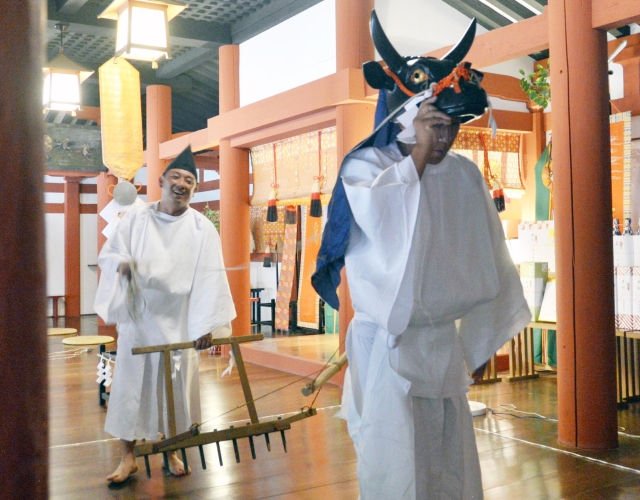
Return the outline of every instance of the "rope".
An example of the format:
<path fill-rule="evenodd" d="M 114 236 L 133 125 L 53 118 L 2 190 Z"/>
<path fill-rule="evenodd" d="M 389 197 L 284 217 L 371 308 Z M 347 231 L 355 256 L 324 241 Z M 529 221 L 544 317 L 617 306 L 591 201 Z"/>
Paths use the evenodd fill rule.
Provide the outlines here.
<path fill-rule="evenodd" d="M 248 402 L 246 402 L 220 414 L 205 421 L 200 424 L 201 426 L 244 407 L 246 407 L 249 403 L 258 401 L 266 397 L 284 389 L 302 380 L 310 378 L 310 376 L 320 372 L 325 369 L 324 367 L 320 369 L 303 376 L 281 387 L 257 397 L 254 398 Z"/>
<path fill-rule="evenodd" d="M 433 87 L 433 96 L 437 95 L 443 91 L 446 88 L 453 86 L 456 93 L 460 93 L 461 91 L 459 84 L 460 80 L 467 81 L 471 80 L 471 74 L 468 63 L 463 62 L 456 66 L 450 74 L 438 82 Z M 410 97 L 416 96 L 416 93 L 408 89 L 402 82 L 396 74 L 387 67 L 383 67 L 384 72 L 393 79 L 397 86 L 406 94 Z"/>
<path fill-rule="evenodd" d="M 345 340 L 346 342 L 346 336 L 344 340 L 342 342 L 330 357 L 325 364 L 325 365 L 319 374 L 313 379 L 314 384 L 320 374 L 328 367 L 331 361 L 336 355 L 344 344 Z M 313 406 L 321 391 L 324 386 L 321 386 L 316 392 L 316 394 L 314 398 L 309 406 L 309 408 L 313 408 Z"/>
<path fill-rule="evenodd" d="M 276 151 L 276 143 L 274 143 L 273 146 L 273 160 L 274 164 L 273 171 L 273 181 L 271 185 L 271 187 L 275 189 L 275 188 L 280 187 L 279 186 L 277 182 L 277 172 Z"/>
<path fill-rule="evenodd" d="M 318 175 L 313 177 L 313 179 L 318 181 L 319 184 L 325 178 L 322 174 L 322 130 L 318 131 Z"/>
<path fill-rule="evenodd" d="M 282 390 L 303 380 L 311 378 L 311 376 L 316 375 L 313 381 L 317 380 L 319 374 L 321 374 L 329 365 L 344 344 L 344 340 L 342 342 L 326 362 L 323 367 L 306 375 L 302 376 L 291 382 L 262 395 L 254 398 L 248 402 L 246 402 L 207 420 L 201 423 L 200 426 L 222 417 L 246 406 L 250 403 L 253 403 Z M 322 387 L 317 390 L 316 394 L 310 405 L 302 407 L 300 411 L 304 411 L 306 408 L 311 409 L 319 395 Z"/>
<path fill-rule="evenodd" d="M 488 151 L 485 139 L 484 134 L 479 134 L 480 140 L 483 147 L 484 157 L 484 178 L 490 192 L 493 188 L 493 180 L 497 180 L 497 177 L 492 173 L 488 155 Z"/>

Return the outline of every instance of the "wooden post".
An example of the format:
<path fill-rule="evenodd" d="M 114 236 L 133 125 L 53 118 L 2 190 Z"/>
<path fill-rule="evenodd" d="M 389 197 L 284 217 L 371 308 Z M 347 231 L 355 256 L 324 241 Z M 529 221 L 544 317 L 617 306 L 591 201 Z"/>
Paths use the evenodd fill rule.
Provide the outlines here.
<path fill-rule="evenodd" d="M 147 116 L 146 127 L 146 133 L 147 191 L 147 202 L 159 201 L 161 197 L 161 191 L 158 180 L 163 173 L 169 162 L 165 160 L 161 160 L 159 156 L 159 144 L 172 139 L 172 119 L 171 108 L 172 102 L 171 87 L 162 85 L 149 85 L 146 90 L 146 112 Z"/>
<path fill-rule="evenodd" d="M 361 68 L 363 63 L 374 59 L 374 49 L 369 30 L 369 23 L 371 12 L 375 6 L 373 0 L 341 0 L 336 3 L 336 70 L 340 71 L 347 68 Z"/>
<path fill-rule="evenodd" d="M 0 290 L 3 298 L 0 307 L 0 366 L 4 366 L 0 390 L 0 447 L 4 463 L 0 469 L 0 480 L 3 498 L 48 499 L 47 351 L 46 332 L 44 216 L 43 184 L 44 162 L 42 142 L 44 133 L 42 109 L 43 23 L 45 14 L 43 2 L 0 0 L 0 67 L 5 69 L 0 80 L 0 94 L 2 98 L 2 111 L 0 115 L 0 166 L 4 180 L 0 186 L 0 196 L 5 206 L 0 232 L 1 245 Z"/>
<path fill-rule="evenodd" d="M 249 194 L 249 154 L 247 150 L 232 148 L 228 139 L 220 140 L 219 154 L 220 194 L 220 230 L 225 267 L 234 269 L 227 274 L 237 315 L 232 325 L 234 335 L 246 335 L 251 332 L 250 303 L 250 217 Z M 236 109 L 239 105 L 239 45 L 227 45 L 219 48 L 220 88 L 219 110 L 221 114 Z M 223 346 L 223 353 L 227 354 L 229 346 Z"/>
<path fill-rule="evenodd" d="M 336 2 L 336 72 L 348 68 L 361 68 L 363 63 L 374 59 L 375 52 L 369 31 L 369 19 L 374 6 L 373 0 L 346 0 Z M 373 120 L 374 106 L 359 105 L 355 106 L 339 106 L 336 123 L 337 133 L 337 159 L 339 165 L 350 149 L 373 131 Z M 344 343 L 348 326 L 354 314 L 345 270 L 341 274 L 341 283 L 338 290 L 340 300 L 339 323 L 339 331 L 340 353 L 344 353 Z M 335 379 L 341 386 L 344 375 L 343 371 Z"/>
<path fill-rule="evenodd" d="M 70 317 L 75 317 L 80 316 L 80 295 L 81 291 L 80 266 L 80 253 L 81 249 L 80 238 L 80 183 L 81 177 L 77 176 L 65 176 L 64 200 L 65 256 L 65 316 Z"/>
<path fill-rule="evenodd" d="M 617 446 L 616 378 L 612 239 L 611 232 L 611 188 L 607 54 L 606 32 L 592 28 L 592 6 L 590 1 L 578 2 L 560 0 L 548 3 L 550 51 L 553 55 L 551 71 L 553 110 L 552 116 L 556 258 L 557 265 L 558 391 L 559 442 L 565 445 L 586 449 L 610 449 Z"/>
<path fill-rule="evenodd" d="M 336 124 L 337 134 L 337 154 L 339 164 L 350 150 L 373 131 L 375 106 L 371 104 L 346 104 L 338 107 Z M 340 301 L 339 328 L 339 337 L 340 345 L 344 346 L 348 326 L 354 314 L 346 277 L 346 273 L 343 268 L 341 275 L 341 282 L 338 291 Z M 342 384 L 343 373 L 335 377 L 338 383 Z M 345 347 L 341 347 L 341 354 Z"/>

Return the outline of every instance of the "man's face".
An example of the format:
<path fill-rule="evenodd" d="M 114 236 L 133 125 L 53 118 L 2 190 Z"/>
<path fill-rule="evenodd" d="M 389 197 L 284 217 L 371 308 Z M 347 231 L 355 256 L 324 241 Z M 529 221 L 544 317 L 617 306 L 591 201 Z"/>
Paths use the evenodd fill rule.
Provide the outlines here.
<path fill-rule="evenodd" d="M 197 181 L 193 174 L 185 170 L 173 168 L 166 172 L 159 180 L 160 186 L 162 190 L 161 204 L 167 208 L 171 207 L 174 211 L 186 210 L 190 201 L 194 194 L 197 186 Z"/>
<path fill-rule="evenodd" d="M 428 161 L 429 164 L 438 164 L 443 160 L 453 144 L 459 131 L 460 125 L 459 120 L 454 119 L 451 125 L 445 125 L 434 127 L 438 137 L 438 140 Z"/>

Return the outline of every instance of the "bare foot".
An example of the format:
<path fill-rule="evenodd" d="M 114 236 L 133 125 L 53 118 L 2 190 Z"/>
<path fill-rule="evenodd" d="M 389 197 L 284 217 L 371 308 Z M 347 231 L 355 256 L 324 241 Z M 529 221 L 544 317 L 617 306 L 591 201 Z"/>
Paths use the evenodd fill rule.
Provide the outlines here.
<path fill-rule="evenodd" d="M 178 477 L 190 474 L 191 470 L 188 466 L 185 471 L 184 463 L 178 458 L 176 451 L 168 453 L 169 473 L 174 476 Z"/>
<path fill-rule="evenodd" d="M 138 471 L 138 467 L 135 461 L 135 457 L 124 455 L 117 469 L 111 475 L 107 477 L 107 481 L 115 483 L 121 483 L 127 480 L 130 476 Z"/>

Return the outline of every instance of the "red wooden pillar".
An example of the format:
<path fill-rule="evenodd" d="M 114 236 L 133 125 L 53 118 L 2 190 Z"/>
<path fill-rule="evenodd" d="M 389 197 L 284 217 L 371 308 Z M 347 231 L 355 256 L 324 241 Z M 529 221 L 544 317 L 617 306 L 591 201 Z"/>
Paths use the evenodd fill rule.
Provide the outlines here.
<path fill-rule="evenodd" d="M 336 71 L 348 68 L 360 68 L 364 62 L 374 59 L 374 50 L 369 31 L 369 18 L 375 3 L 371 0 L 346 0 L 336 2 Z M 338 163 L 342 160 L 349 150 L 373 131 L 373 117 L 374 107 L 370 105 L 348 105 L 339 107 L 336 123 L 337 133 L 337 149 Z M 344 352 L 344 343 L 348 326 L 354 314 L 345 270 L 341 274 L 341 283 L 338 290 L 340 300 L 339 323 L 339 338 L 341 353 Z M 343 371 L 338 377 L 343 377 Z"/>
<path fill-rule="evenodd" d="M 65 216 L 64 226 L 65 228 L 65 316 L 70 317 L 80 316 L 80 290 L 81 286 L 80 271 L 80 253 L 81 249 L 80 238 L 80 183 L 81 177 L 73 176 L 65 176 L 65 186 L 64 190 L 65 198 L 64 204 Z"/>
<path fill-rule="evenodd" d="M 559 442 L 565 445 L 587 449 L 609 449 L 617 446 L 617 421 L 612 239 L 611 232 L 611 184 L 606 32 L 591 29 L 591 1 L 558 0 L 549 4 L 550 51 L 553 55 L 551 70 L 553 113 L 552 118 L 558 309 L 558 386 Z"/>
<path fill-rule="evenodd" d="M 3 217 L 0 226 L 0 328 L 2 379 L 0 386 L 0 447 L 2 458 L 0 477 L 3 498 L 19 498 L 46 499 L 48 495 L 47 358 L 45 294 L 45 264 L 43 187 L 44 163 L 42 143 L 43 134 L 42 93 L 43 40 L 42 36 L 43 2 L 30 1 L 0 0 L 0 67 L 5 69 L 0 80 L 0 95 L 2 99 L 0 119 L 0 165 L 3 181 L 0 185 L 0 198 L 3 202 Z"/>
<path fill-rule="evenodd" d="M 158 179 L 163 173 L 169 162 L 165 160 L 161 160 L 159 154 L 159 144 L 172 139 L 171 87 L 162 85 L 149 85 L 146 90 L 146 112 L 147 116 L 146 127 L 146 133 L 147 197 L 147 202 L 158 201 L 162 197 Z"/>
<path fill-rule="evenodd" d="M 225 267 L 234 269 L 227 273 L 237 315 L 232 325 L 234 335 L 246 335 L 251 333 L 250 302 L 250 217 L 249 194 L 249 151 L 231 147 L 229 139 L 220 140 L 219 153 L 220 196 L 220 230 Z M 225 45 L 219 49 L 219 63 L 220 85 L 219 109 L 220 115 L 239 107 L 239 45 Z"/>

